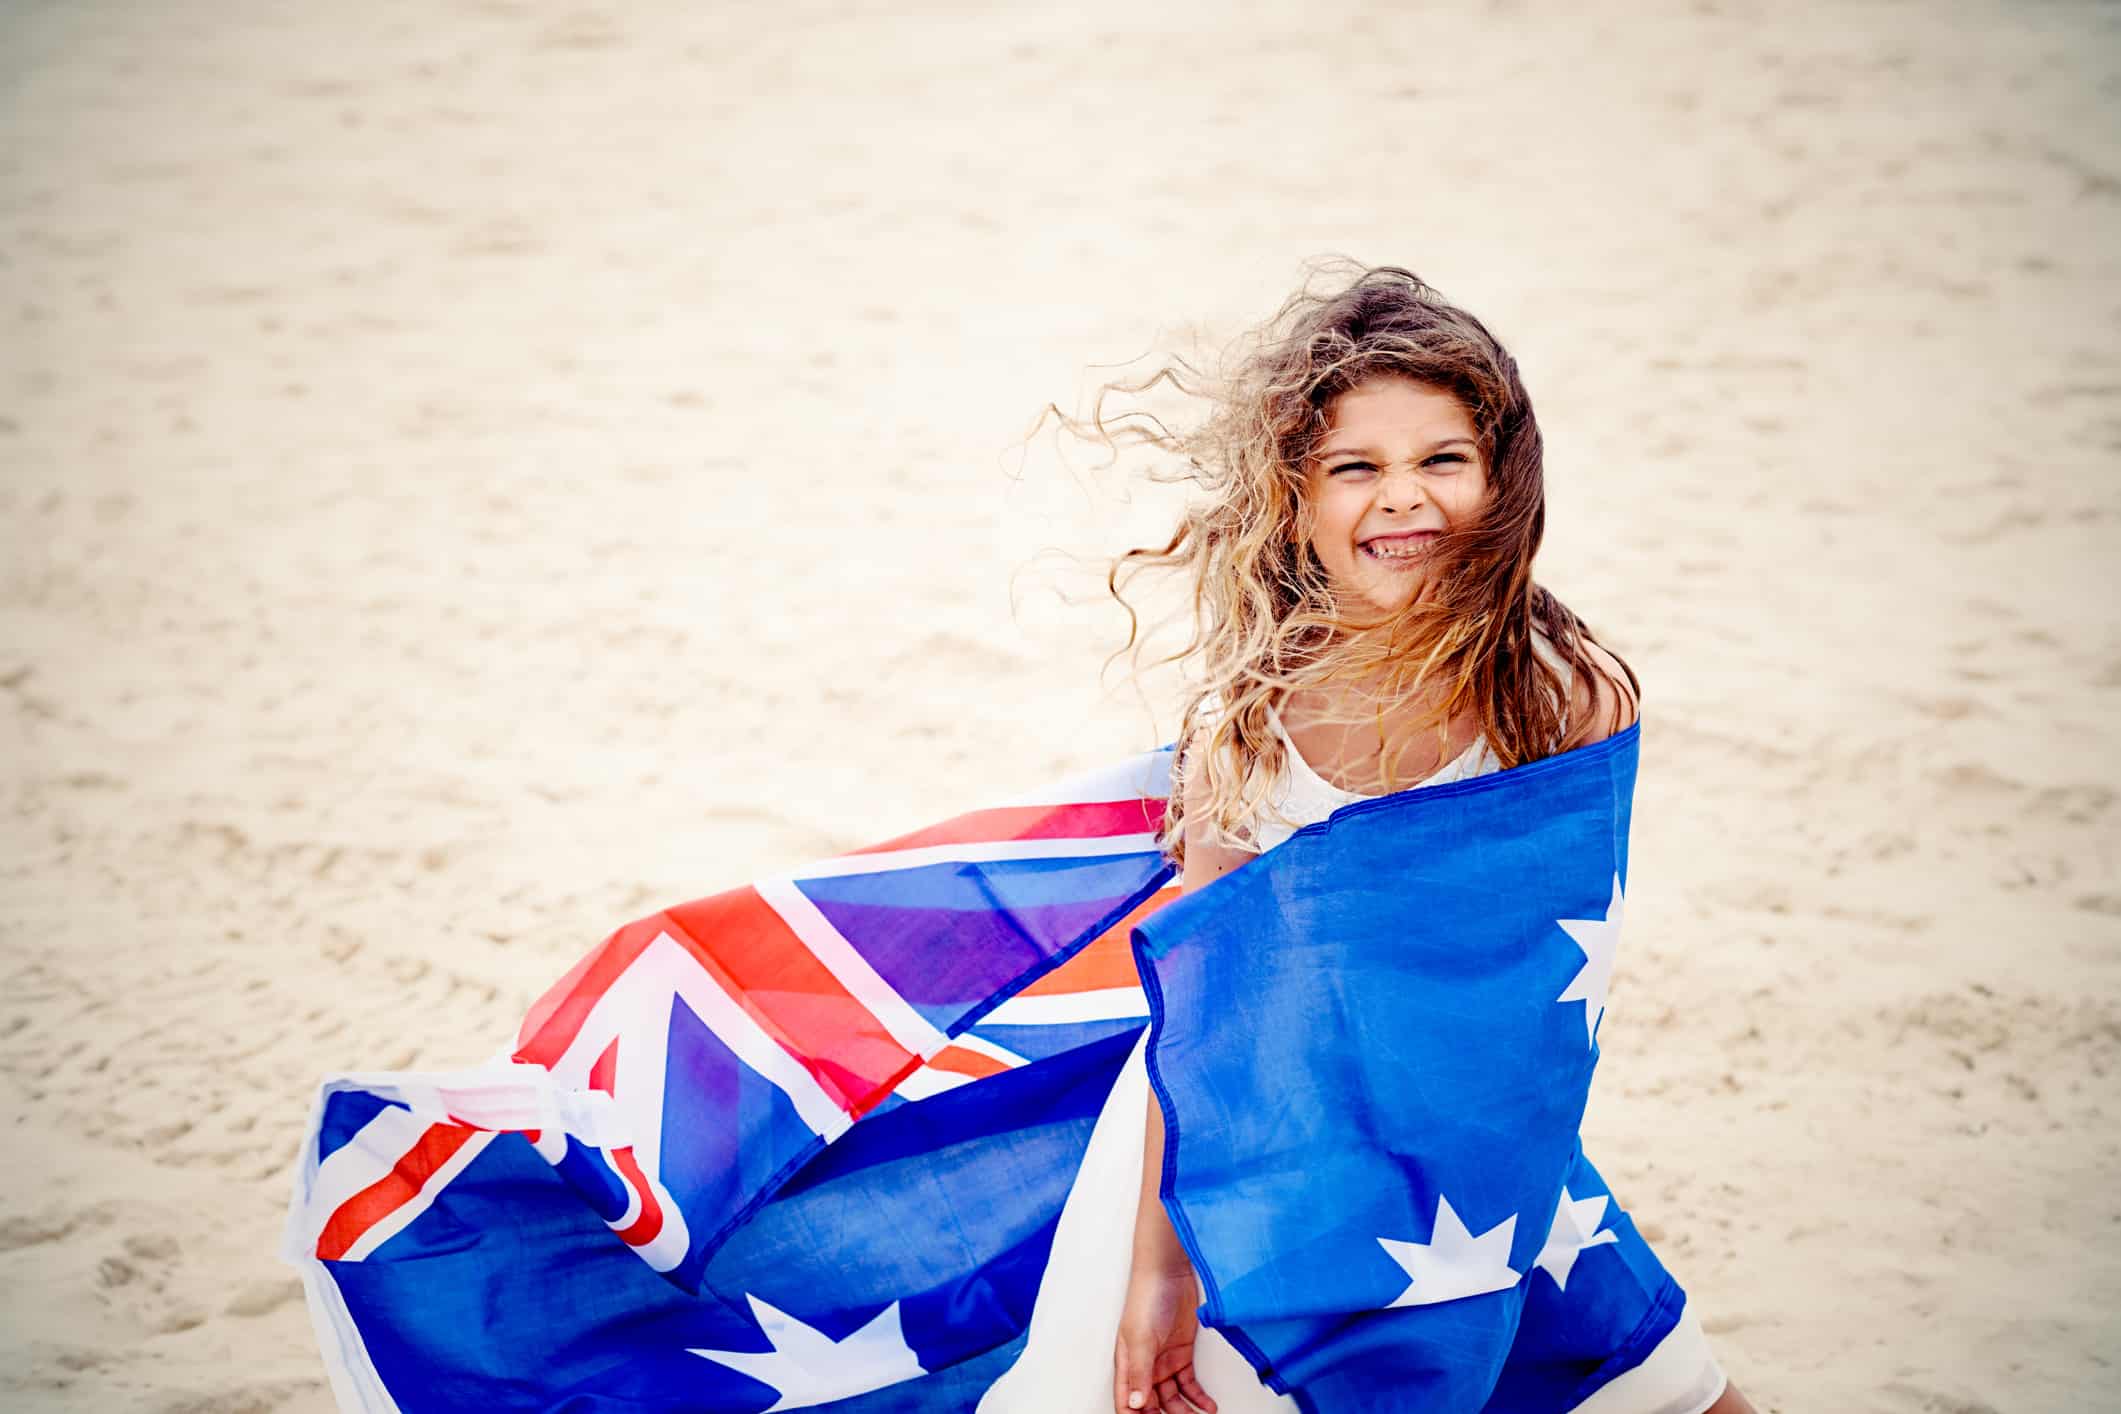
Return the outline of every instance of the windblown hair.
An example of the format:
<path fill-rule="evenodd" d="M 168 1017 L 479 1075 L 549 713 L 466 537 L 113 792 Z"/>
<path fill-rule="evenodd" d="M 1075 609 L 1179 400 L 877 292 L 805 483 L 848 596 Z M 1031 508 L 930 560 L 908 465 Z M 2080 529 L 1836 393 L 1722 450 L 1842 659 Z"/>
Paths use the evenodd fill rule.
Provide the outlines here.
<path fill-rule="evenodd" d="M 1531 577 L 1544 529 L 1543 440 L 1514 360 L 1483 325 L 1405 269 L 1334 260 L 1315 264 L 1311 278 L 1269 321 L 1231 347 L 1213 374 L 1174 359 L 1148 377 L 1101 387 L 1087 418 L 1060 417 L 1064 428 L 1112 448 L 1145 444 L 1183 459 L 1184 468 L 1157 479 L 1190 481 L 1202 491 L 1165 545 L 1132 548 L 1109 562 L 1105 585 L 1129 615 L 1129 649 L 1141 671 L 1140 620 L 1125 591 L 1138 573 L 1175 570 L 1190 582 L 1193 632 L 1187 645 L 1155 661 L 1187 660 L 1197 682 L 1183 711 L 1169 804 L 1157 842 L 1167 857 L 1183 865 L 1187 783 L 1205 803 L 1207 837 L 1252 847 L 1246 825 L 1287 763 L 1267 713 L 1298 690 L 1340 682 L 1363 710 L 1327 721 L 1372 722 L 1382 741 L 1387 715 L 1410 705 L 1415 728 L 1434 726 L 1440 749 L 1451 722 L 1472 710 L 1505 769 L 1565 750 L 1566 683 L 1533 649 L 1540 633 L 1594 695 L 1617 690 L 1585 650 L 1596 639 L 1576 616 Z M 1453 394 L 1471 414 L 1487 471 L 1488 498 L 1472 524 L 1453 524 L 1430 545 L 1423 588 L 1412 603 L 1391 615 L 1337 601 L 1309 539 L 1316 511 L 1304 495 L 1307 468 L 1337 396 L 1379 375 L 1404 377 Z M 1144 394 L 1163 384 L 1207 405 L 1204 419 L 1179 432 L 1154 417 L 1126 414 L 1107 424 L 1107 396 Z M 1403 788 L 1395 769 L 1411 732 L 1381 765 L 1387 791 Z M 1622 662 L 1631 698 L 1640 692 L 1634 672 Z"/>

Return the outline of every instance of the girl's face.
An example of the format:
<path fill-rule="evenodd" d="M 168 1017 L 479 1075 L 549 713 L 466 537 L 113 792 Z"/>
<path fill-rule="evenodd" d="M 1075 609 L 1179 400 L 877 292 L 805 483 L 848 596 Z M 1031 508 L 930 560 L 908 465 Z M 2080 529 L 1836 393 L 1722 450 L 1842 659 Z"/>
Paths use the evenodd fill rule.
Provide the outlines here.
<path fill-rule="evenodd" d="M 1399 376 L 1378 376 L 1354 386 L 1327 406 L 1327 427 L 1305 472 L 1305 493 L 1317 516 L 1309 541 L 1335 590 L 1390 614 L 1412 602 L 1421 589 L 1428 543 L 1446 528 L 1472 523 L 1487 495 L 1487 474 L 1472 417 L 1460 401 L 1446 391 Z"/>

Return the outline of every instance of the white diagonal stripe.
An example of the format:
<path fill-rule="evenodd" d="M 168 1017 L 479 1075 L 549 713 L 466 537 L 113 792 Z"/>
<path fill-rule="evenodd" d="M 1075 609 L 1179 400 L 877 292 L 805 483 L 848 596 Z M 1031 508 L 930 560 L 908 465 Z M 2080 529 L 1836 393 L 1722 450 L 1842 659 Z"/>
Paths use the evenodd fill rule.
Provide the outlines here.
<path fill-rule="evenodd" d="M 1068 993 L 1013 997 L 998 1006 L 974 1025 L 1050 1025 L 1147 1017 L 1149 1011 L 1145 992 L 1138 986 Z"/>
<path fill-rule="evenodd" d="M 960 1073 L 943 1071 L 930 1067 L 923 1067 L 908 1075 L 893 1092 L 901 1098 L 910 1101 L 927 1098 L 972 1082 L 974 1078 Z"/>
<path fill-rule="evenodd" d="M 444 1188 L 497 1137 L 492 1131 L 474 1131 L 424 1182 L 415 1196 L 392 1211 L 369 1228 L 346 1250 L 342 1260 L 362 1261 L 383 1243 L 407 1226 L 433 1204 Z"/>
<path fill-rule="evenodd" d="M 312 1256 L 324 1226 L 345 1202 L 389 1174 L 434 1123 L 433 1119 L 393 1105 L 380 1111 L 318 1165 L 301 1202 L 307 1217 L 303 1238 L 306 1254 Z"/>
<path fill-rule="evenodd" d="M 874 1016 L 901 1046 L 927 1060 L 948 1044 L 948 1038 L 897 993 L 790 878 L 772 878 L 756 882 L 753 887 L 795 935 L 842 986 Z"/>
<path fill-rule="evenodd" d="M 679 997 L 744 1064 L 784 1092 L 804 1123 L 825 1139 L 835 1139 L 853 1123 L 847 1113 L 795 1057 L 780 1045 L 682 945 L 663 932 L 626 968 L 591 1010 L 575 1040 L 551 1070 L 564 1083 L 583 1085 L 589 1068 L 611 1039 L 646 1026 L 639 1064 L 630 1075 L 623 1041 L 617 1088 L 620 1107 L 634 1120 L 630 1134 L 637 1158 L 651 1175 L 658 1175 L 663 1095 L 657 1053 L 665 1050 L 671 997 Z M 650 1070 L 651 1081 L 640 1084 L 641 1070 Z"/>
<path fill-rule="evenodd" d="M 1019 1067 L 1028 1063 L 1027 1058 L 993 1042 L 984 1039 L 970 1032 L 966 1032 L 952 1038 L 951 1044 L 971 1052 L 982 1055 L 1011 1067 Z"/>

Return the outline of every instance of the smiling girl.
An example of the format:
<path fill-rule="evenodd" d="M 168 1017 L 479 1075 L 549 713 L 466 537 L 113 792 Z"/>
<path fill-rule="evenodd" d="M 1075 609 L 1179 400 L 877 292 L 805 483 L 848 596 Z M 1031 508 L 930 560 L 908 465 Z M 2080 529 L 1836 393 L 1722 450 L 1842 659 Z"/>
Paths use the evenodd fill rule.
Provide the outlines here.
<path fill-rule="evenodd" d="M 1504 770 L 1603 740 L 1636 721 L 1637 679 L 1530 571 L 1545 525 L 1541 436 L 1512 358 L 1479 322 L 1401 268 L 1356 269 L 1339 288 L 1294 295 L 1217 385 L 1168 371 L 1158 376 L 1209 400 L 1210 414 L 1197 431 L 1145 434 L 1148 442 L 1184 458 L 1203 496 L 1165 546 L 1131 551 L 1115 563 L 1111 588 L 1141 569 L 1177 569 L 1190 581 L 1196 608 L 1193 639 L 1182 653 L 1207 679 L 1185 711 L 1170 808 L 1159 840 L 1191 892 L 1348 803 Z M 1142 1142 L 1130 1268 L 1115 1325 L 1112 1408 L 1233 1414 L 1295 1406 L 1231 1371 L 1247 1371 L 1216 1335 L 1197 1328 L 1199 1285 L 1158 1194 L 1164 1133 L 1158 1105 L 1131 1126 Z M 1744 1414 L 1752 1408 L 1723 1376 L 1690 1309 L 1644 1359 L 1591 1350 L 1583 1356 L 1585 1414 Z M 1218 1395 L 1204 1387 L 1195 1342 L 1212 1351 Z M 1121 1085 L 1112 1103 L 1141 1104 L 1143 1090 Z"/>

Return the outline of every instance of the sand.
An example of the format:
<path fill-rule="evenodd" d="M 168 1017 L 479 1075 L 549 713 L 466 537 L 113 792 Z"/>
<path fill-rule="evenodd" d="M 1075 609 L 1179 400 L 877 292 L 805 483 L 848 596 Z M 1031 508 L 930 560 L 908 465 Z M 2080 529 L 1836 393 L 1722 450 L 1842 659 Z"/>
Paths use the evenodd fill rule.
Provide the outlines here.
<path fill-rule="evenodd" d="M 76 3 L 12 5 L 0 20 L 0 731 L 0 1074 L 10 1132 L 0 1197 L 0 1400 L 13 1410 L 322 1411 L 331 1406 L 293 1276 L 272 1255 L 309 1093 L 328 1070 L 476 1062 L 507 1036 L 525 1003 L 618 921 L 1168 740 L 1172 684 L 1099 671 L 1126 623 L 1066 561 L 1150 539 L 1174 512 L 1173 493 L 1019 438 L 1048 397 L 1070 404 L 1103 364 L 1235 333 L 1329 250 L 1411 266 L 1486 319 L 1520 356 L 1549 441 L 1550 532 L 1540 574 L 1642 673 L 1647 705 L 1629 920 L 1586 1142 L 1695 1299 L 1727 1365 L 1763 1410 L 2022 1412 L 2121 1407 L 2121 1225 L 2112 1071 L 2121 1061 L 2121 871 L 2117 871 L 2121 505 L 2121 13 L 2082 3 L 1669 5 L 1366 9 L 1307 20 L 1292 6 L 849 7 L 802 5 Z"/>

